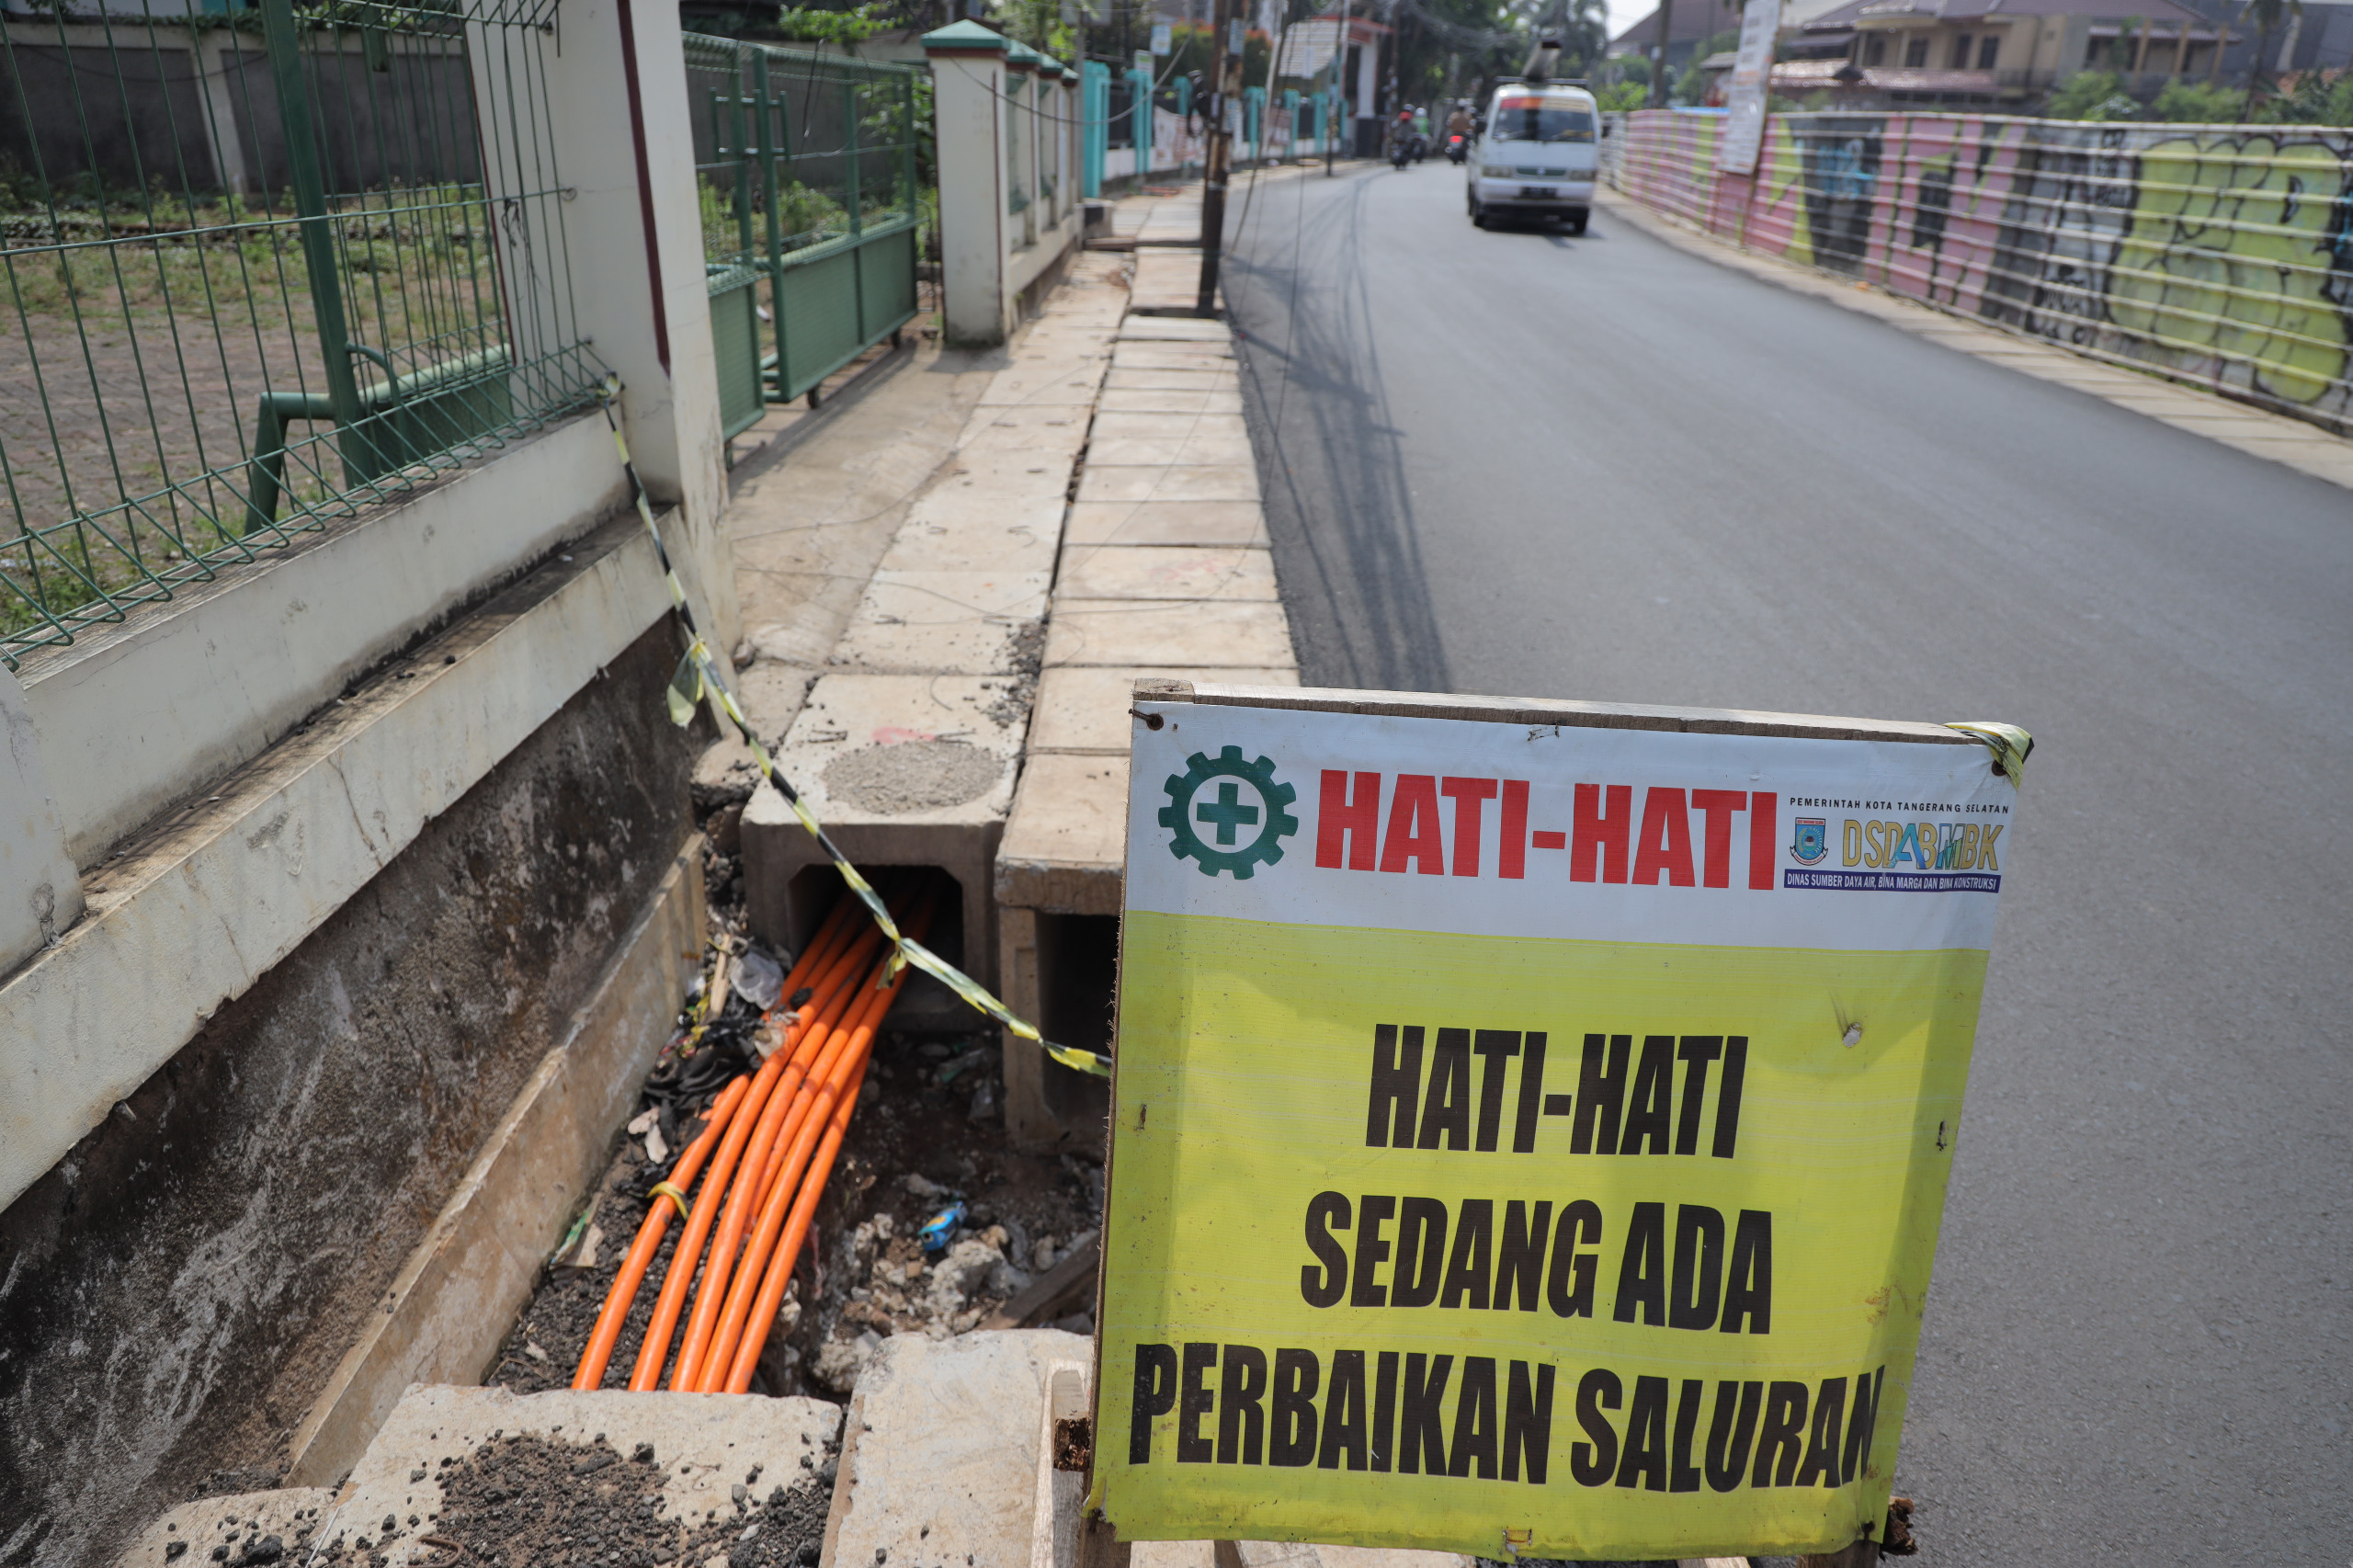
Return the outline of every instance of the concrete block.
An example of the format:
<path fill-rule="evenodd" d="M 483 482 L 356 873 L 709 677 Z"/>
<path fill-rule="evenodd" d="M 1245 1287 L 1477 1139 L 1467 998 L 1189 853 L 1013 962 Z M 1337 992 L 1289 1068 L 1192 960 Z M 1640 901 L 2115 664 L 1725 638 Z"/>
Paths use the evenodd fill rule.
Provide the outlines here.
<path fill-rule="evenodd" d="M 1066 1333 L 1041 1330 L 974 1333 L 938 1342 L 915 1335 L 892 1335 L 859 1380 L 849 1407 L 833 1513 L 822 1562 L 824 1568 L 865 1568 L 879 1562 L 951 1564 L 959 1568 L 1029 1568 L 1034 1537 L 1041 1410 L 1048 1378 L 1057 1363 L 1092 1364 L 1093 1343 Z"/>
<path fill-rule="evenodd" d="M 705 919 L 701 837 L 687 843 L 561 1043 L 549 1051 L 497 1124 L 429 1230 L 394 1278 L 382 1312 L 373 1313 L 291 1437 L 289 1478 L 298 1485 L 328 1484 L 351 1470 L 411 1383 L 474 1381 L 490 1366 L 501 1340 L 609 1153 L 612 1141 L 635 1104 L 635 1089 L 667 1035 L 703 944 Z"/>
<path fill-rule="evenodd" d="M 1255 460 L 1248 437 L 1238 433 L 1231 435 L 1200 434 L 1162 438 L 1101 438 L 1089 445 L 1087 460 L 1089 469 L 1144 465 L 1182 465 L 1186 466 L 1247 465 Z"/>
<path fill-rule="evenodd" d="M 890 673 L 942 672 L 974 676 L 1016 673 L 1027 665 L 1026 638 L 1047 613 L 1049 573 L 879 572 L 867 589 L 833 657 L 835 667 Z"/>
<path fill-rule="evenodd" d="M 1285 666 L 1256 670 L 1067 666 L 1049 669 L 1043 673 L 1032 716 L 1029 736 L 1032 752 L 1105 752 L 1126 755 L 1130 749 L 1133 681 L 1144 677 L 1256 686 L 1298 686 L 1297 669 Z"/>
<path fill-rule="evenodd" d="M 997 858 L 995 888 L 1000 904 L 1084 915 L 1116 915 L 1121 908 L 1120 892 L 1124 861 L 1129 759 L 1125 753 L 1036 753 L 1029 758 Z"/>
<path fill-rule="evenodd" d="M 1260 494 L 1256 466 L 1246 460 L 1228 464 L 1196 466 L 1137 466 L 1102 467 L 1090 462 L 1083 474 L 1076 498 L 1080 502 L 1204 501 L 1258 501 Z"/>
<path fill-rule="evenodd" d="M 1058 585 L 1061 593 L 1074 598 L 1212 601 L 1276 599 L 1278 596 L 1270 551 L 1261 548 L 1074 545 L 1065 548 Z"/>
<path fill-rule="evenodd" d="M 1257 601 L 1153 606 L 1120 601 L 1070 600 L 1058 606 L 1048 633 L 1045 666 L 1086 665 L 1239 667 L 1260 668 L 1295 665 L 1286 618 L 1279 602 Z"/>
<path fill-rule="evenodd" d="M 778 756 L 779 767 L 842 850 L 861 869 L 936 865 L 956 879 L 961 894 L 952 943 L 938 926 L 931 942 L 985 984 L 992 983 L 995 960 L 993 884 L 995 849 L 1011 806 L 1027 710 L 1012 677 L 835 673 L 822 677 Z M 776 790 L 765 786 L 755 793 L 742 820 L 745 895 L 754 930 L 797 951 L 822 915 L 835 887 L 828 880 L 801 882 L 802 871 L 832 863 Z M 927 976 L 894 1006 L 893 1016 L 918 1027 L 970 1014 Z"/>
<path fill-rule="evenodd" d="M 600 1433 L 610 1447 L 626 1457 L 640 1444 L 652 1444 L 659 1466 L 662 1513 L 669 1518 L 697 1523 L 734 1513 L 732 1489 L 757 1466 L 763 1490 L 802 1475 L 804 1456 L 822 1466 L 825 1446 L 840 1434 L 842 1415 L 838 1406 L 816 1399 L 755 1395 L 553 1392 L 517 1396 L 497 1387 L 420 1385 L 408 1389 L 337 1494 L 321 1540 L 369 1537 L 388 1568 L 448 1562 L 448 1551 L 424 1542 L 443 1503 L 437 1474 L 443 1457 L 461 1459 L 498 1434 L 585 1445 Z M 380 1528 L 387 1514 L 404 1522 L 390 1539 Z"/>
<path fill-rule="evenodd" d="M 1168 414 L 1242 414 L 1243 404 L 1238 384 L 1231 388 L 1198 389 L 1105 388 L 1097 401 L 1097 417 L 1108 413 Z"/>
<path fill-rule="evenodd" d="M 288 1487 L 270 1491 L 205 1497 L 181 1505 L 160 1515 L 116 1561 L 118 1568 L 212 1568 L 214 1547 L 228 1545 L 227 1561 L 234 1562 L 243 1557 L 248 1545 L 275 1535 L 290 1559 L 299 1560 L 296 1549 L 330 1512 L 336 1494 L 328 1487 Z M 180 1555 L 170 1555 L 174 1544 L 183 1547 Z"/>

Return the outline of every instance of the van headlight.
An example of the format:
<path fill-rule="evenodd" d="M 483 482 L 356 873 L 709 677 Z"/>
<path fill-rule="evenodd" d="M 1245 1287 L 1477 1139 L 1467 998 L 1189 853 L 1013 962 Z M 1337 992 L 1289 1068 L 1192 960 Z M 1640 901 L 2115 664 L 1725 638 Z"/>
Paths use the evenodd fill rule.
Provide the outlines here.
<path fill-rule="evenodd" d="M 1482 165 L 1481 169 L 1482 177 L 1498 179 L 1512 177 L 1512 171 L 1510 166 L 1491 165 Z"/>

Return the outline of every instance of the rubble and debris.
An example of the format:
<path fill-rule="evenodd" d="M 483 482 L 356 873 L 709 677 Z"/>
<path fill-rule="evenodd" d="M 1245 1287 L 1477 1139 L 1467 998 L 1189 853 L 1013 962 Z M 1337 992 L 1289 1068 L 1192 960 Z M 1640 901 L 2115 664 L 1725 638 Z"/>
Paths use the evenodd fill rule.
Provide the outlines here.
<path fill-rule="evenodd" d="M 974 1015 L 972 1028 L 948 1036 L 887 1032 L 879 1037 L 853 1118 L 751 1386 L 758 1393 L 845 1399 L 884 1337 L 903 1332 L 949 1338 L 989 1323 L 1097 1232 L 1104 1187 L 1100 1165 L 1082 1158 L 1022 1156 L 1005 1148 L 996 1109 L 1003 1102 L 998 1032 Z M 730 954 L 729 1005 L 714 1017 L 691 1008 L 645 1084 L 637 1123 L 654 1118 L 623 1143 L 589 1208 L 588 1221 L 605 1238 L 593 1267 L 551 1267 L 522 1313 L 488 1380 L 520 1393 L 566 1387 L 637 1228 L 676 1161 L 704 1129 L 698 1112 L 729 1081 L 759 1069 L 758 1013 L 744 992 L 749 956 L 761 952 L 744 931 L 742 907 L 714 901 L 712 954 Z M 625 1388 L 652 1316 L 654 1290 L 642 1288 L 620 1328 L 599 1387 Z M 1092 1265 L 1051 1308 L 1063 1325 L 1092 1327 Z M 925 1222 L 961 1203 L 962 1212 L 927 1259 L 917 1235 Z M 681 1227 L 672 1222 L 645 1273 L 651 1282 L 665 1278 Z M 806 986 L 774 1000 L 780 1008 L 808 1005 Z M 646 1134 L 658 1134 L 666 1160 L 648 1157 Z M 709 864 L 715 895 L 729 867 Z M 545 1364 L 527 1353 L 529 1344 L 547 1351 Z M 701 995 L 717 994 L 708 973 Z"/>
<path fill-rule="evenodd" d="M 817 1560 L 830 1503 L 833 1450 L 784 1481 L 762 1486 L 757 1469 L 730 1488 L 728 1506 L 681 1517 L 665 1494 L 665 1474 L 651 1445 L 640 1443 L 625 1457 L 599 1436 L 583 1445 L 517 1433 L 484 1443 L 465 1457 L 443 1456 L 438 1466 L 438 1509 L 402 1520 L 328 1521 L 304 1562 L 387 1568 L 395 1546 L 411 1540 L 429 1551 L 400 1553 L 408 1562 L 459 1562 L 501 1568 L 560 1562 L 710 1564 L 722 1558 L 728 1568 L 804 1568 Z M 255 1555 L 278 1542 L 270 1536 L 230 1562 L 273 1562 L 285 1553 Z"/>

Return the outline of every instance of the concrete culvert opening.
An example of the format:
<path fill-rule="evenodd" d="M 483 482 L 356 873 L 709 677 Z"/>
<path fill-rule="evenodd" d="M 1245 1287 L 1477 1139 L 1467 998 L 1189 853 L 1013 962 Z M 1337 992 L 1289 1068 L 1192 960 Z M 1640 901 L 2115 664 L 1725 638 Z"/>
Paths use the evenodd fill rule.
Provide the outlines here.
<path fill-rule="evenodd" d="M 963 891 L 958 880 L 936 866 L 920 867 L 860 864 L 859 870 L 894 908 L 903 895 L 900 890 L 924 881 L 938 890 L 934 915 L 922 945 L 960 970 L 967 970 Z M 901 998 L 892 1006 L 889 1027 L 908 1033 L 980 1028 L 988 1021 L 932 975 L 911 968 Z M 784 903 L 783 942 L 794 954 L 802 951 L 841 899 L 852 897 L 836 869 L 828 864 L 804 867 L 788 883 Z"/>
<path fill-rule="evenodd" d="M 1109 1055 L 1112 1046 L 1120 935 L 1117 916 L 1040 913 L 1038 916 L 1038 956 L 1041 1031 L 1054 1042 Z M 1045 1063 L 1044 1089 L 1048 1107 L 1066 1130 L 1065 1141 L 1099 1148 L 1109 1109 L 1109 1080 L 1068 1068 L 1050 1059 Z"/>

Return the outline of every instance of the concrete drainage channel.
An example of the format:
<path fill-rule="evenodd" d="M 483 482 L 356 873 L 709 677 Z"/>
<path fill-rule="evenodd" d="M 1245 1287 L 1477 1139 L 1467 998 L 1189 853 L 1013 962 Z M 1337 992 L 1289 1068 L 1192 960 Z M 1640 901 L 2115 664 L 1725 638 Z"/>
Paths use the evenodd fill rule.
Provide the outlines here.
<path fill-rule="evenodd" d="M 1105 1101 L 1100 1085 L 1001 1041 L 938 983 L 918 976 L 894 1007 L 774 1337 L 746 1396 L 620 1392 L 664 1259 L 658 1259 L 598 1392 L 567 1390 L 587 1328 L 658 1177 L 692 1129 L 654 1115 L 580 1198 L 578 1156 L 649 1101 L 579 1086 L 635 1083 L 657 1042 L 620 1042 L 595 1061 L 558 1062 L 508 1115 L 303 1433 L 295 1465 L 276 1489 L 203 1497 L 157 1517 L 120 1560 L 127 1563 L 721 1563 L 1052 1564 L 1070 1551 L 1075 1489 L 1053 1478 L 1040 1411 L 1086 1398 Z M 869 870 L 926 869 L 953 880 L 930 944 L 1068 1042 L 1108 1050 L 1124 814 L 1127 689 L 1138 676 L 1297 684 L 1265 540 L 1230 343 L 1221 324 L 1131 314 L 1121 259 L 1088 255 L 1011 348 L 966 422 L 949 464 L 910 507 L 780 741 L 781 762 L 846 850 Z M 721 870 L 709 918 L 722 947 L 799 951 L 839 893 L 838 878 L 770 791 L 705 820 L 720 845 L 690 846 L 650 942 L 684 956 L 704 921 L 702 870 Z M 543 1210 L 581 1214 L 553 1264 L 509 1255 Z M 513 1324 L 486 1354 L 484 1331 L 519 1268 L 539 1281 Z M 460 1364 L 484 1353 L 483 1386 L 403 1382 L 407 1369 Z M 954 1241 L 926 1255 L 917 1228 L 955 1201 L 964 1211 Z M 724 900 L 733 857 L 740 856 L 742 904 Z"/>

